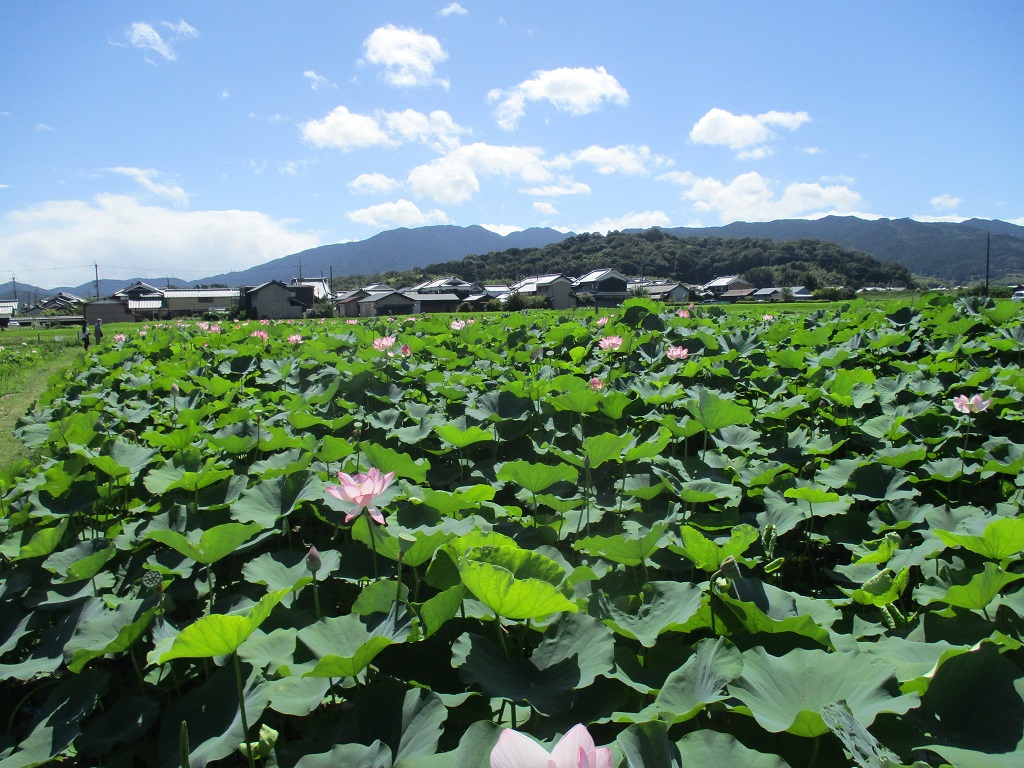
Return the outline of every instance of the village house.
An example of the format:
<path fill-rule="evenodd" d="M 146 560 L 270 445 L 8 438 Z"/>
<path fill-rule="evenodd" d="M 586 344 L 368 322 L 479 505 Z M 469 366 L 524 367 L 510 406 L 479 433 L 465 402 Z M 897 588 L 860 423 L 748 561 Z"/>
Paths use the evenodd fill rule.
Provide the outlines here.
<path fill-rule="evenodd" d="M 313 304 L 315 300 L 314 286 L 305 284 L 287 285 L 276 279 L 258 286 L 243 288 L 240 297 L 240 309 L 249 319 L 295 319 L 302 318 L 304 314 Z"/>
<path fill-rule="evenodd" d="M 595 306 L 602 307 L 611 307 L 620 305 L 628 296 L 629 279 L 614 269 L 597 269 L 573 281 L 573 290 L 576 296 L 586 293 L 593 297 Z"/>
<path fill-rule="evenodd" d="M 560 274 L 550 274 L 526 278 L 510 286 L 509 291 L 498 298 L 504 302 L 514 294 L 518 294 L 526 296 L 539 296 L 547 299 L 549 304 L 550 308 L 560 310 L 575 307 L 575 299 L 572 281 Z"/>

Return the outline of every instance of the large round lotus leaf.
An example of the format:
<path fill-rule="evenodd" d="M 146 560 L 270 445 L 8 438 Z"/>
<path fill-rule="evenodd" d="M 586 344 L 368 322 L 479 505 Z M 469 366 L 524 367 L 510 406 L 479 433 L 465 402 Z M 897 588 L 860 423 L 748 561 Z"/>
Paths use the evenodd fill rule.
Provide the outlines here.
<path fill-rule="evenodd" d="M 880 658 L 853 652 L 796 649 L 781 657 L 771 656 L 760 646 L 743 653 L 743 674 L 728 686 L 730 694 L 737 698 L 764 729 L 773 732 L 787 731 L 800 736 L 815 737 L 829 731 L 821 715 L 825 707 L 839 701 L 846 701 L 855 718 L 867 728 L 881 712 L 904 713 L 918 703 L 917 695 L 891 696 L 884 686 L 895 674 L 892 666 Z"/>

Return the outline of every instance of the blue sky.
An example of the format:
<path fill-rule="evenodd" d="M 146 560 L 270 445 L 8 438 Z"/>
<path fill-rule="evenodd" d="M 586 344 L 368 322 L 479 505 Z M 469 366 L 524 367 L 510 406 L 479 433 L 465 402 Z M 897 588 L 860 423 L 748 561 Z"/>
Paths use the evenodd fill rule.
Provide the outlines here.
<path fill-rule="evenodd" d="M 1024 131 L 1023 2 L 876 2 L 514 2 L 195 2 L 7 0 L 0 7 L 0 277 L 47 287 L 91 280 L 95 261 L 103 278 L 178 276 L 186 280 L 249 266 L 320 244 L 365 239 L 383 230 L 437 224 L 482 225 L 503 233 L 538 225 L 579 232 L 654 226 L 692 226 L 840 214 L 927 220 L 996 218 L 1024 225 L 1024 184 L 1020 146 Z"/>

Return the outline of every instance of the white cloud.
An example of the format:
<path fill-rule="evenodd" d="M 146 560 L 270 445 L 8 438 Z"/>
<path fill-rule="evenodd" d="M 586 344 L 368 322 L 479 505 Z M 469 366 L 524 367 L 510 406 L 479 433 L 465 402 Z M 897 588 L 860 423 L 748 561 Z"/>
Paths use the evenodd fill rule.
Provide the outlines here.
<path fill-rule="evenodd" d="M 586 195 L 591 193 L 591 188 L 586 184 L 581 182 L 577 182 L 567 177 L 560 177 L 558 184 L 521 189 L 520 192 L 531 195 L 543 197 L 553 197 L 580 194 Z"/>
<path fill-rule="evenodd" d="M 452 15 L 465 15 L 469 12 L 457 2 L 451 2 L 439 11 L 438 15 L 445 17 Z"/>
<path fill-rule="evenodd" d="M 10 270 L 39 270 L 89 266 L 88 279 L 92 276 L 91 263 L 95 260 L 101 265 L 131 266 L 125 277 L 177 274 L 183 278 L 204 276 L 242 269 L 319 245 L 316 235 L 289 230 L 286 222 L 276 221 L 256 210 L 190 211 L 142 204 L 129 195 L 101 194 L 91 202 L 78 200 L 52 201 L 8 213 L 0 223 L 0 261 Z M 50 285 L 66 284 L 67 274 L 56 273 Z"/>
<path fill-rule="evenodd" d="M 541 215 L 550 216 L 558 215 L 558 210 L 551 202 L 537 201 L 533 203 L 533 210 Z"/>
<path fill-rule="evenodd" d="M 937 210 L 951 210 L 957 207 L 961 204 L 962 200 L 961 198 L 952 196 L 948 194 L 944 194 L 931 198 L 930 202 L 933 208 Z"/>
<path fill-rule="evenodd" d="M 860 194 L 843 185 L 823 186 L 816 183 L 790 183 L 778 196 L 767 179 L 755 172 L 741 174 L 728 183 L 712 178 L 700 178 L 688 172 L 672 172 L 658 177 L 688 187 L 682 194 L 683 199 L 691 201 L 696 211 L 715 213 L 724 224 L 734 221 L 765 221 L 788 218 L 814 218 L 832 213 L 863 216 L 855 208 L 862 202 Z"/>
<path fill-rule="evenodd" d="M 738 151 L 735 158 L 742 160 L 751 160 L 762 159 L 775 153 L 772 149 L 766 146 L 762 146 L 752 149 Z"/>
<path fill-rule="evenodd" d="M 504 237 L 514 232 L 522 231 L 524 229 L 520 226 L 516 225 L 488 224 L 485 223 L 480 225 L 483 228 L 496 233 Z"/>
<path fill-rule="evenodd" d="M 960 223 L 968 219 L 967 217 L 950 214 L 948 215 L 914 215 L 909 218 L 924 223 Z"/>
<path fill-rule="evenodd" d="M 424 143 L 438 151 L 443 151 L 459 144 L 459 135 L 468 131 L 455 123 L 449 113 L 441 110 L 435 110 L 428 115 L 411 109 L 407 109 L 401 112 L 389 112 L 381 113 L 381 118 L 389 133 L 403 140 Z"/>
<path fill-rule="evenodd" d="M 611 231 L 620 231 L 626 229 L 646 229 L 657 226 L 662 227 L 671 225 L 671 220 L 662 210 L 654 211 L 632 212 L 617 218 L 604 218 L 595 222 L 584 230 L 590 232 L 599 232 L 605 234 Z"/>
<path fill-rule="evenodd" d="M 283 175 L 294 177 L 305 176 L 307 167 L 318 162 L 314 159 L 302 159 L 304 160 L 288 161 L 279 163 L 278 168 L 278 172 Z"/>
<path fill-rule="evenodd" d="M 524 113 L 527 102 L 548 101 L 558 110 L 576 116 L 587 114 L 599 109 L 605 102 L 623 105 L 628 103 L 629 95 L 625 88 L 602 67 L 590 68 L 560 68 L 553 70 L 535 72 L 534 77 L 507 90 L 493 89 L 488 94 L 488 101 L 497 102 L 495 114 L 498 125 L 507 130 L 513 130 Z"/>
<path fill-rule="evenodd" d="M 339 106 L 321 120 L 310 120 L 300 126 L 305 140 L 319 147 L 340 149 L 344 151 L 375 146 L 394 147 L 406 142 L 417 142 L 425 144 L 440 152 L 458 145 L 459 135 L 468 131 L 456 124 L 447 112 L 439 110 L 433 111 L 429 115 L 409 109 L 399 112 L 387 112 L 379 111 L 372 116 L 353 113 L 343 106 Z"/>
<path fill-rule="evenodd" d="M 189 196 L 181 186 L 163 184 L 155 180 L 160 176 L 158 172 L 152 169 L 145 169 L 119 166 L 109 169 L 112 173 L 123 175 L 131 178 L 148 191 L 158 196 L 167 198 L 178 206 L 187 207 L 189 203 Z"/>
<path fill-rule="evenodd" d="M 713 108 L 695 123 L 689 135 L 692 142 L 702 144 L 726 146 L 733 150 L 740 152 L 739 159 L 755 159 L 771 153 L 764 145 L 778 136 L 770 128 L 772 127 L 785 128 L 791 132 L 812 119 L 807 112 L 785 112 L 771 111 L 757 115 L 744 114 L 738 115 L 719 108 Z"/>
<path fill-rule="evenodd" d="M 360 175 L 351 181 L 347 185 L 353 193 L 360 194 L 383 193 L 387 193 L 402 185 L 400 182 L 380 173 L 365 173 Z"/>
<path fill-rule="evenodd" d="M 407 181 L 414 194 L 420 197 L 429 197 L 438 202 L 450 204 L 460 203 L 470 199 L 480 188 L 479 176 L 502 176 L 507 179 L 516 178 L 526 182 L 541 183 L 551 179 L 552 173 L 542 159 L 542 150 L 534 147 L 504 146 L 476 143 L 455 148 L 444 156 L 430 163 L 416 167 L 410 172 Z"/>
<path fill-rule="evenodd" d="M 45 123 L 40 123 L 35 126 L 34 130 L 37 132 L 48 132 L 54 130 L 51 126 Z"/>
<path fill-rule="evenodd" d="M 339 149 L 343 151 L 374 146 L 388 146 L 394 144 L 374 117 L 353 113 L 343 106 L 339 106 L 321 120 L 311 120 L 301 125 L 303 139 L 319 147 Z"/>
<path fill-rule="evenodd" d="M 447 216 L 442 210 L 422 211 L 413 202 L 403 199 L 397 201 L 384 203 L 353 211 L 347 213 L 348 218 L 354 222 L 376 227 L 410 227 L 450 223 Z"/>
<path fill-rule="evenodd" d="M 131 45 L 142 50 L 149 50 L 158 54 L 167 60 L 174 61 L 177 57 L 172 44 L 184 39 L 198 37 L 198 32 L 195 28 L 183 21 L 175 23 L 163 22 L 161 23 L 171 31 L 168 39 L 164 39 L 154 27 L 144 22 L 133 22 L 125 33 Z"/>
<path fill-rule="evenodd" d="M 330 87 L 332 84 L 328 78 L 318 74 L 312 70 L 307 70 L 303 72 L 303 77 L 306 78 L 309 83 L 312 90 L 319 90 L 325 88 Z"/>
<path fill-rule="evenodd" d="M 1007 222 L 1019 226 L 1024 226 L 1024 216 L 1019 218 L 1011 219 L 1006 219 Z"/>
<path fill-rule="evenodd" d="M 447 59 L 448 55 L 436 38 L 413 29 L 388 24 L 373 31 L 364 42 L 365 60 L 383 67 L 382 79 L 392 87 L 404 88 L 440 85 L 447 90 L 449 81 L 435 76 L 435 65 Z"/>
<path fill-rule="evenodd" d="M 585 149 L 574 152 L 572 158 L 575 162 L 593 165 L 599 174 L 621 173 L 627 175 L 646 174 L 651 167 L 660 167 L 671 165 L 671 160 L 662 156 L 652 154 L 648 146 L 621 145 L 609 148 L 593 145 Z"/>
<path fill-rule="evenodd" d="M 824 151 L 822 149 L 816 146 L 807 146 L 809 147 L 804 147 L 799 150 L 801 153 L 811 155 L 817 155 L 822 153 Z"/>

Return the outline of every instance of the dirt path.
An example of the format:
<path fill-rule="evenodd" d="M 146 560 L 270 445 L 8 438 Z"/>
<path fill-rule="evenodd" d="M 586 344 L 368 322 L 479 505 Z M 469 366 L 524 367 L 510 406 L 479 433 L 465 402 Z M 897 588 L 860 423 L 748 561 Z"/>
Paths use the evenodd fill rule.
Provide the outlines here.
<path fill-rule="evenodd" d="M 28 457 L 31 452 L 12 434 L 18 420 L 47 388 L 47 382 L 53 374 L 65 371 L 71 366 L 75 358 L 81 352 L 69 348 L 66 353 L 51 359 L 31 370 L 14 392 L 0 395 L 0 470 L 6 469 L 17 461 Z"/>

